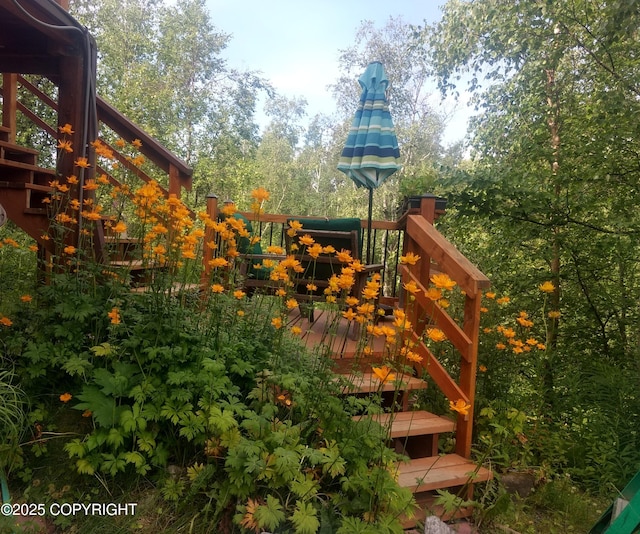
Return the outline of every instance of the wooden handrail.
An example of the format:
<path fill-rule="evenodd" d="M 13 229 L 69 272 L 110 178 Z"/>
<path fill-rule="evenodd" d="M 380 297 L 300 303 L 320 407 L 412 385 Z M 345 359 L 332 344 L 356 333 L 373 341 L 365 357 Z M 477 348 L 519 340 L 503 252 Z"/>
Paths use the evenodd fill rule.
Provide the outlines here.
<path fill-rule="evenodd" d="M 172 173 L 176 173 L 181 186 L 191 190 L 193 170 L 187 164 L 149 135 L 100 97 L 96 97 L 98 120 L 102 122 L 122 138 L 129 142 L 138 139 L 142 142 L 140 152 L 171 177 Z M 170 183 L 169 190 L 174 189 Z"/>

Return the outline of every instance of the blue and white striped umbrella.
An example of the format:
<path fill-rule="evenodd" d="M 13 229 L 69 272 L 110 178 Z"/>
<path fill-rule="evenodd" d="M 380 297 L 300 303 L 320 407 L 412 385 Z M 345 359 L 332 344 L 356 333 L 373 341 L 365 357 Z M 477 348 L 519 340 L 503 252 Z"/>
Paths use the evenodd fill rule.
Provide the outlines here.
<path fill-rule="evenodd" d="M 386 94 L 389 83 L 382 63 L 372 61 L 358 80 L 362 88 L 360 100 L 343 150 L 337 168 L 351 178 L 357 186 L 369 189 L 368 234 L 367 261 L 370 260 L 373 190 L 383 183 L 387 178 L 400 169 L 398 144 Z"/>

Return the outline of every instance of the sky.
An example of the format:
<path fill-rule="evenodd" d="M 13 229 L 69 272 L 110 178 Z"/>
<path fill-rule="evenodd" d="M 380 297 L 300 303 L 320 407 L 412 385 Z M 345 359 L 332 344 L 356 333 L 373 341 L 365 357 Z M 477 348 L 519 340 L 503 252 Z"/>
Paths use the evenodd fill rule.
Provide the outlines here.
<path fill-rule="evenodd" d="M 289 97 L 303 97 L 308 101 L 307 112 L 310 117 L 318 113 L 332 114 L 336 104 L 326 86 L 337 79 L 339 50 L 352 46 L 360 21 L 371 20 L 379 27 L 383 27 L 390 17 L 401 17 L 405 23 L 423 25 L 425 20 L 430 23 L 440 20 L 440 0 L 245 0 L 207 0 L 206 4 L 210 12 L 212 23 L 220 30 L 232 36 L 223 56 L 227 59 L 229 67 L 261 71 L 279 93 Z M 445 145 L 461 138 L 466 131 L 466 120 L 457 112 L 449 125 L 444 137 Z"/>

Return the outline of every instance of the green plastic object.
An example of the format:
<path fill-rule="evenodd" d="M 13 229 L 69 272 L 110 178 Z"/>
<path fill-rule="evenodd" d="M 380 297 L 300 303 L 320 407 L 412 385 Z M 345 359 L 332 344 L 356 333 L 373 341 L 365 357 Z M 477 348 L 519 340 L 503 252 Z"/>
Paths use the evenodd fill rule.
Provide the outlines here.
<path fill-rule="evenodd" d="M 619 496 L 604 513 L 590 531 L 589 534 L 629 534 L 640 533 L 640 470 L 632 479 L 623 490 Z M 614 519 L 614 510 L 626 501 L 626 504 Z"/>

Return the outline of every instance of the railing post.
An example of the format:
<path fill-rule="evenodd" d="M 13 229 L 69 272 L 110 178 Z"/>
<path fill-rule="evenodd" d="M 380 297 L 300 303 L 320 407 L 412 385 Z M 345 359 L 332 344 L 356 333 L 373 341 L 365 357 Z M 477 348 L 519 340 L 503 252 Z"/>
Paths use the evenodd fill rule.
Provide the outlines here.
<path fill-rule="evenodd" d="M 459 415 L 458 418 L 456 438 L 456 453 L 468 459 L 471 454 L 474 403 L 475 397 L 480 324 L 482 292 L 478 291 L 475 295 L 467 294 L 465 300 L 463 327 L 465 333 L 471 341 L 468 359 L 460 358 L 460 373 L 459 384 L 461 389 L 467 396 L 471 407 L 467 416 Z"/>
<path fill-rule="evenodd" d="M 204 264 L 203 269 L 203 273 L 201 283 L 204 286 L 209 279 L 211 271 L 211 267 L 209 263 L 213 258 L 214 254 L 214 247 L 216 240 L 216 233 L 214 229 L 207 224 L 205 231 L 203 259 Z M 218 197 L 214 194 L 211 193 L 207 195 L 206 210 L 210 221 L 217 222 L 218 216 Z"/>
<path fill-rule="evenodd" d="M 432 196 L 422 196 L 420 204 L 420 214 L 431 224 L 433 224 L 435 220 L 436 208 L 436 198 Z"/>
<path fill-rule="evenodd" d="M 17 100 L 17 74 L 13 73 L 3 73 L 3 102 L 2 125 L 10 130 L 9 137 L 10 142 L 15 143 L 16 137 L 16 131 L 17 127 L 16 122 Z"/>
<path fill-rule="evenodd" d="M 175 194 L 177 198 L 181 198 L 181 185 L 180 180 L 179 171 L 175 165 L 171 164 L 169 166 L 169 178 L 168 191 L 170 195 Z"/>

